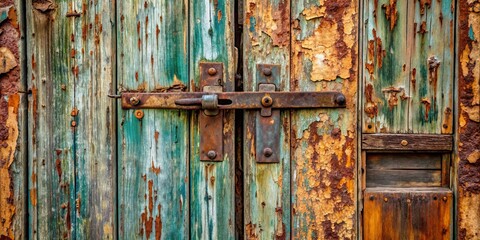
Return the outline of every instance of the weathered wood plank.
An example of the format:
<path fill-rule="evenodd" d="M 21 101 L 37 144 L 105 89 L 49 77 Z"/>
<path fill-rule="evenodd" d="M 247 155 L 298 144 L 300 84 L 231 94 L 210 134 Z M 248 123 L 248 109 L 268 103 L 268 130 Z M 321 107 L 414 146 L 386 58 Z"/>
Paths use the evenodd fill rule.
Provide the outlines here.
<path fill-rule="evenodd" d="M 292 3 L 292 52 L 291 91 L 319 91 L 334 90 L 343 92 L 347 100 L 347 109 L 314 110 L 294 111 L 291 116 L 292 172 L 292 223 L 293 238 L 322 239 L 356 239 L 356 203 L 355 199 L 356 193 L 356 98 L 358 78 L 357 71 L 357 53 L 358 1 L 321 1 L 320 3 L 303 0 Z"/>
<path fill-rule="evenodd" d="M 438 169 L 436 170 L 442 169 L 442 155 L 433 153 L 432 154 L 424 153 L 367 153 L 366 164 L 366 169 L 376 169 L 380 170 L 387 169 L 431 169 L 429 170 Z"/>
<path fill-rule="evenodd" d="M 453 147 L 453 137 L 450 135 L 419 134 L 418 134 L 362 134 L 362 149 L 367 150 L 410 150 L 433 151 L 452 151 Z"/>
<path fill-rule="evenodd" d="M 75 129 L 72 125 L 74 120 L 71 114 L 74 104 L 74 88 L 76 76 L 76 71 L 74 60 L 70 56 L 73 43 L 70 36 L 75 33 L 73 18 L 66 18 L 66 14 L 71 6 L 70 2 L 62 1 L 55 2 L 33 1 L 27 3 L 27 45 L 28 85 L 32 92 L 29 104 L 29 169 L 29 238 L 51 239 L 56 237 L 71 238 L 75 235 L 75 193 L 74 160 L 75 149 L 74 145 Z"/>
<path fill-rule="evenodd" d="M 406 170 L 402 169 L 398 170 L 384 169 L 379 170 L 377 169 L 367 169 L 366 174 L 366 187 L 433 187 L 441 187 L 442 185 L 441 169 L 433 170 L 427 170 L 423 169 L 417 170 Z"/>
<path fill-rule="evenodd" d="M 368 188 L 365 190 L 364 225 L 365 230 L 363 238 L 366 239 L 451 239 L 453 232 L 451 228 L 452 212 L 452 192 L 448 189 L 431 188 L 427 190 L 406 189 L 395 191 L 387 189 Z"/>
<path fill-rule="evenodd" d="M 169 110 L 143 110 L 143 118 L 137 119 L 141 114 L 136 114 L 131 110 L 121 110 L 118 114 L 119 127 L 118 148 L 118 157 L 119 239 L 143 238 L 148 239 L 158 238 L 165 239 L 188 239 L 188 213 L 189 199 L 188 190 L 189 126 L 188 112 Z M 188 69 L 188 7 L 186 2 L 180 1 L 158 0 L 160 1 L 117 1 L 118 86 L 120 90 L 145 91 L 185 91 L 189 84 Z"/>
<path fill-rule="evenodd" d="M 76 185 L 75 194 L 75 209 L 76 213 L 75 226 L 76 239 L 113 239 L 115 235 L 116 191 L 115 172 L 116 166 L 114 149 L 116 138 L 114 121 L 115 115 L 115 101 L 108 98 L 107 93 L 115 91 L 114 79 L 115 47 L 114 31 L 115 15 L 113 1 L 73 1 L 69 6 L 68 13 L 74 21 L 75 32 L 71 37 L 72 44 L 69 57 L 74 61 L 75 75 L 75 100 L 72 115 L 76 123 L 75 132 L 75 181 Z"/>
<path fill-rule="evenodd" d="M 480 234 L 480 195 L 480 91 L 480 21 L 479 0 L 472 1 L 456 1 L 457 5 L 457 29 L 456 34 L 458 43 L 457 54 L 457 66 L 456 79 L 458 79 L 457 96 L 458 101 L 455 105 L 456 109 L 457 126 L 456 130 L 458 136 L 456 145 L 455 166 L 457 166 L 457 171 L 453 173 L 456 180 L 457 178 L 458 205 L 457 209 L 458 217 L 457 225 L 458 229 L 457 234 L 458 239 L 463 240 L 478 238 Z"/>
<path fill-rule="evenodd" d="M 234 125 L 234 111 L 225 111 L 224 116 L 224 153 L 232 153 L 224 155 L 223 162 L 201 162 L 199 154 L 199 141 L 198 116 L 199 112 L 194 112 L 191 123 L 190 174 L 190 229 L 191 239 L 234 239 L 235 212 L 234 197 L 234 173 L 235 157 L 233 153 Z M 234 51 L 233 18 L 234 2 L 229 0 L 221 0 L 215 1 L 204 0 L 200 1 L 191 1 L 189 6 L 190 14 L 190 77 L 192 82 L 191 91 L 199 91 L 199 62 L 222 62 L 224 66 L 224 77 L 220 80 L 225 91 L 234 91 Z"/>
<path fill-rule="evenodd" d="M 410 89 L 411 105 L 409 111 L 409 132 L 418 133 L 452 133 L 453 119 L 453 78 L 454 36 L 455 32 L 454 25 L 454 15 L 455 9 L 453 0 L 445 0 L 441 1 L 415 1 L 413 5 L 413 9 L 408 9 L 408 15 L 409 19 L 414 19 L 413 25 L 407 27 L 414 29 L 409 37 L 413 39 L 412 44 L 408 47 L 412 49 L 411 62 L 411 69 L 412 75 L 410 81 Z M 416 72 L 415 81 L 413 78 L 413 72 Z"/>
<path fill-rule="evenodd" d="M 363 90 L 362 94 L 363 118 L 363 132 L 373 133 L 377 132 L 404 133 L 408 132 L 409 84 L 409 68 L 410 64 L 409 57 L 411 53 L 407 39 L 408 32 L 407 1 L 385 0 L 365 0 L 364 7 L 363 48 Z"/>
<path fill-rule="evenodd" d="M 256 118 L 259 111 L 245 111 L 244 130 L 245 141 L 243 153 L 244 159 L 244 200 L 245 214 L 244 223 L 245 237 L 251 239 L 275 239 L 290 238 L 291 231 L 290 206 L 290 116 L 288 111 L 281 112 L 281 135 L 277 136 L 280 140 L 280 152 L 274 154 L 280 155 L 280 163 L 270 164 L 260 164 L 256 162 L 257 155 L 256 142 L 261 141 L 256 132 Z M 244 91 L 258 91 L 259 78 L 260 74 L 256 64 L 275 64 L 280 65 L 280 72 L 279 81 L 275 83 L 278 91 L 289 91 L 290 67 L 290 0 L 249 0 L 244 2 L 245 13 L 244 17 L 245 21 L 244 44 Z"/>
<path fill-rule="evenodd" d="M 2 61 L 0 68 L 0 178 L 0 239 L 21 239 L 26 238 L 27 234 L 25 227 L 27 223 L 27 196 L 26 191 L 28 180 L 26 179 L 27 153 L 27 135 L 26 131 L 27 107 L 27 95 L 20 92 L 26 90 L 25 73 L 26 68 L 22 68 L 24 62 L 25 50 L 23 46 L 25 33 L 23 28 L 24 24 L 22 14 L 25 13 L 22 2 L 17 0 L 10 0 L 0 2 L 0 57 Z"/>

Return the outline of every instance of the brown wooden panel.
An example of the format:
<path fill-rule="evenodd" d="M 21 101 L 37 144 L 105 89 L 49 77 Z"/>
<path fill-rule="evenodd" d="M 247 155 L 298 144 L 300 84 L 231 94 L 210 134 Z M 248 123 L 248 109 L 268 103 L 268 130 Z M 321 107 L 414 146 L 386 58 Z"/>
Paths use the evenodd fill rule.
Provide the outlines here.
<path fill-rule="evenodd" d="M 451 151 L 452 149 L 453 139 L 451 135 L 418 134 L 412 135 L 414 134 L 364 134 L 362 137 L 362 149 L 367 150 L 408 150 L 437 151 Z"/>
<path fill-rule="evenodd" d="M 448 189 L 441 188 L 427 189 L 384 189 L 386 188 L 374 189 L 368 188 L 365 190 L 364 203 L 364 211 L 363 216 L 364 230 L 363 235 L 364 239 L 414 239 L 418 240 L 427 239 L 433 239 L 437 240 L 446 239 L 451 239 L 451 227 L 452 192 Z"/>
<path fill-rule="evenodd" d="M 404 170 L 411 169 L 419 169 L 440 170 L 442 167 L 442 154 L 414 153 L 367 153 L 366 164 L 366 169 L 399 169 L 397 170 L 404 169 Z"/>
<path fill-rule="evenodd" d="M 441 173 L 441 169 L 437 170 L 367 170 L 366 179 L 366 183 L 367 187 L 440 187 L 442 182 Z"/>

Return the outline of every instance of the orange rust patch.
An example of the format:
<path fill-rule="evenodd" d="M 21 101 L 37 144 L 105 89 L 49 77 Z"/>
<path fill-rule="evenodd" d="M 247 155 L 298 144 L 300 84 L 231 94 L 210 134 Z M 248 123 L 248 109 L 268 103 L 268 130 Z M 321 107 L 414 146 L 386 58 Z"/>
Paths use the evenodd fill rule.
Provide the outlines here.
<path fill-rule="evenodd" d="M 389 4 L 383 4 L 382 7 L 384 9 L 386 18 L 390 23 L 390 30 L 393 30 L 395 27 L 398 16 L 398 12 L 396 6 L 396 0 L 390 0 Z"/>

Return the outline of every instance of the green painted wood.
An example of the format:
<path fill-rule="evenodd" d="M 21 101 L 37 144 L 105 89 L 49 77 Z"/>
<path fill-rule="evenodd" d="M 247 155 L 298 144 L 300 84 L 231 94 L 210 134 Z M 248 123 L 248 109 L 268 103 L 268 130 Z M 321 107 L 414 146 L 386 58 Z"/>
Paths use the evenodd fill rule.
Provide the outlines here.
<path fill-rule="evenodd" d="M 454 30 L 452 1 L 417 1 L 413 4 L 408 4 L 404 1 L 389 1 L 385 0 L 377 1 L 364 1 L 364 13 L 365 19 L 363 49 L 362 55 L 364 79 L 363 86 L 363 132 L 370 133 L 451 133 L 453 121 L 453 66 Z"/>
<path fill-rule="evenodd" d="M 29 168 L 28 178 L 29 184 L 29 238 L 36 239 L 72 238 L 75 234 L 75 193 L 74 160 L 75 149 L 74 142 L 75 128 L 70 127 L 74 118 L 70 115 L 74 105 L 75 66 L 74 59 L 70 57 L 70 51 L 73 45 L 70 36 L 75 33 L 74 24 L 74 19 L 65 17 L 71 5 L 65 1 L 57 2 L 53 5 L 40 1 L 33 1 L 26 4 L 27 22 L 27 45 L 28 85 L 32 92 L 29 102 L 29 158 L 28 162 Z"/>
<path fill-rule="evenodd" d="M 452 133 L 453 125 L 453 103 L 454 45 L 454 36 L 455 32 L 454 27 L 454 15 L 455 9 L 453 0 L 446 0 L 442 1 L 432 1 L 431 3 L 426 1 L 416 1 L 412 9 L 409 9 L 409 17 L 415 21 L 409 27 L 413 29 L 413 46 L 409 46 L 414 50 L 411 57 L 411 71 L 417 70 L 416 82 L 410 81 L 411 86 L 410 88 L 411 104 L 409 118 L 409 129 L 415 133 Z"/>
<path fill-rule="evenodd" d="M 189 203 L 189 177 L 188 173 L 189 151 L 189 114 L 184 111 L 160 110 L 145 110 L 143 119 L 137 119 L 133 110 L 119 110 L 118 117 L 118 203 L 119 239 L 188 239 L 189 229 L 188 207 Z M 119 90 L 144 91 L 183 91 L 189 86 L 188 71 L 188 7 L 184 1 L 158 0 L 160 1 L 117 1 L 117 69 L 118 86 Z"/>
<path fill-rule="evenodd" d="M 292 23 L 291 91 L 326 91 L 331 90 L 340 91 L 346 96 L 347 106 L 343 109 L 324 109 L 293 111 L 291 115 L 292 199 L 292 238 L 307 239 L 355 239 L 356 229 L 356 175 L 356 147 L 357 143 L 356 106 L 358 77 L 357 70 L 357 58 L 358 2 L 353 0 L 316 2 L 301 0 L 292 5 Z"/>
<path fill-rule="evenodd" d="M 409 93 L 410 57 L 412 53 L 412 42 L 407 36 L 411 35 L 407 26 L 411 21 L 407 16 L 407 1 L 371 0 L 366 0 L 364 3 L 364 19 L 362 48 L 363 50 L 363 74 L 364 78 L 363 85 L 363 131 L 370 133 L 380 132 L 397 133 L 408 133 L 409 109 L 410 102 Z"/>
<path fill-rule="evenodd" d="M 234 197 L 234 170 L 235 162 L 233 145 L 234 133 L 234 111 L 226 111 L 224 125 L 224 150 L 225 154 L 222 162 L 201 162 L 199 155 L 199 130 L 197 126 L 198 112 L 194 112 L 191 123 L 190 178 L 190 239 L 234 239 L 235 212 Z M 199 63 L 204 61 L 215 62 L 222 62 L 224 66 L 224 76 L 221 80 L 225 91 L 234 91 L 234 80 L 235 68 L 234 64 L 233 11 L 234 2 L 227 0 L 205 1 L 191 1 L 189 6 L 190 12 L 190 79 L 196 86 L 191 86 L 191 90 L 199 90 Z"/>
<path fill-rule="evenodd" d="M 75 97 L 74 106 L 78 111 L 73 118 L 76 123 L 75 132 L 75 204 L 75 239 L 113 239 L 115 235 L 115 218 L 116 208 L 115 197 L 116 193 L 115 172 L 115 127 L 114 123 L 115 113 L 115 101 L 108 98 L 107 93 L 115 91 L 114 81 L 115 59 L 114 31 L 115 15 L 113 1 L 73 1 L 69 8 L 69 12 L 82 14 L 77 17 L 72 17 L 74 33 L 71 37 L 70 57 L 74 63 L 74 67 L 78 72 L 75 76 Z"/>
<path fill-rule="evenodd" d="M 256 121 L 257 111 L 245 111 L 244 128 L 245 140 L 243 152 L 244 160 L 244 210 L 245 217 L 244 222 L 245 238 L 250 239 L 275 239 L 290 238 L 291 231 L 290 196 L 290 116 L 289 111 L 283 111 L 281 115 L 281 136 L 274 136 L 281 140 L 280 159 L 280 164 L 260 164 L 256 163 Z M 289 91 L 290 80 L 290 0 L 250 0 L 244 2 L 245 18 L 244 46 L 244 91 L 258 91 L 258 73 L 257 64 L 275 64 L 280 65 L 281 76 L 278 77 L 277 88 L 281 91 Z"/>

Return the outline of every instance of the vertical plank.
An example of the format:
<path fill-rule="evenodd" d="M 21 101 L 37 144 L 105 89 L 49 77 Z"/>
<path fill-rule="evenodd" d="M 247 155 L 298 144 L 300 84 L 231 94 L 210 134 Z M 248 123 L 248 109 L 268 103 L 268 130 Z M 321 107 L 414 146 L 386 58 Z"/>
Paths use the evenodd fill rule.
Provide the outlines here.
<path fill-rule="evenodd" d="M 456 110 L 457 127 L 456 130 L 457 136 L 455 158 L 456 171 L 454 175 L 457 182 L 456 186 L 457 190 L 457 211 L 458 217 L 455 221 L 458 229 L 456 237 L 461 240 L 474 239 L 480 237 L 480 192 L 480 84 L 480 11 L 477 10 L 480 5 L 479 0 L 473 1 L 457 1 L 457 29 L 456 33 L 457 39 L 456 78 L 458 80 Z"/>
<path fill-rule="evenodd" d="M 76 239 L 113 239 L 115 231 L 115 191 L 116 187 L 115 178 L 115 158 L 114 148 L 115 144 L 114 107 L 114 100 L 109 99 L 107 93 L 116 91 L 113 83 L 115 56 L 114 35 L 115 7 L 111 1 L 85 1 L 74 1 L 69 7 L 68 12 L 74 20 L 74 32 L 71 37 L 72 45 L 70 50 L 70 57 L 74 63 L 75 75 L 75 97 L 74 108 L 71 113 L 76 124 L 75 147 L 75 177 L 76 189 L 75 193 Z M 69 88 L 74 86 L 65 86 Z"/>
<path fill-rule="evenodd" d="M 407 26 L 409 21 L 407 17 L 407 1 L 385 0 L 365 0 L 364 4 L 363 15 L 364 13 L 363 40 L 362 44 L 363 54 L 362 59 L 363 67 L 363 91 L 362 95 L 363 101 L 363 132 L 372 133 L 379 132 L 402 133 L 408 132 L 409 106 L 409 68 L 410 62 L 409 57 L 411 49 L 407 46 L 411 43 L 406 39 L 409 34 Z M 416 73 L 412 73 L 414 78 Z"/>
<path fill-rule="evenodd" d="M 413 51 L 411 58 L 411 71 L 416 71 L 416 81 L 411 81 L 411 86 L 410 90 L 411 102 L 409 124 L 411 130 L 415 133 L 452 133 L 453 117 L 453 68 L 454 38 L 455 31 L 454 26 L 454 13 L 455 9 L 454 4 L 451 0 L 443 1 L 415 1 L 413 9 L 409 9 L 409 19 L 414 19 L 414 23 L 408 27 L 413 29 L 412 33 L 414 38 L 412 47 Z"/>
<path fill-rule="evenodd" d="M 295 111 L 292 115 L 291 143 L 292 147 L 292 187 L 293 237 L 311 239 L 354 239 L 356 222 L 356 147 L 357 143 L 356 128 L 357 58 L 358 1 L 324 1 L 314 3 L 304 0 L 292 5 L 292 54 L 291 89 L 297 91 L 322 91 L 333 90 L 343 92 L 347 100 L 347 107 L 343 109 L 331 109 Z"/>
<path fill-rule="evenodd" d="M 29 238 L 51 239 L 57 237 L 72 238 L 74 230 L 75 189 L 74 168 L 74 138 L 75 130 L 72 126 L 73 117 L 70 115 L 74 105 L 74 88 L 76 76 L 74 61 L 69 55 L 73 45 L 70 37 L 74 32 L 74 18 L 66 18 L 66 14 L 71 6 L 70 2 L 62 1 L 54 2 L 37 1 L 27 2 L 27 44 L 28 86 L 33 91 L 29 103 L 29 162 Z"/>
<path fill-rule="evenodd" d="M 282 132 L 280 137 L 280 152 L 275 154 L 280 155 L 280 163 L 270 164 L 257 164 L 256 159 L 256 141 L 260 141 L 256 135 L 256 117 L 259 111 L 245 111 L 244 130 L 245 141 L 243 153 L 244 159 L 244 178 L 245 236 L 250 239 L 259 239 L 290 238 L 290 140 L 289 136 L 290 130 L 290 116 L 288 111 L 282 112 L 280 121 Z M 258 91 L 258 83 L 260 74 L 256 64 L 275 64 L 280 65 L 280 75 L 276 84 L 279 91 L 289 91 L 290 67 L 290 0 L 249 0 L 244 2 L 245 13 L 244 18 L 245 31 L 244 36 L 244 91 Z"/>
<path fill-rule="evenodd" d="M 235 161 L 233 152 L 234 122 L 234 111 L 226 111 L 224 123 L 224 152 L 233 154 L 225 154 L 222 162 L 201 162 L 199 154 L 199 130 L 197 124 L 198 111 L 194 113 L 192 119 L 191 137 L 190 184 L 191 201 L 190 206 L 190 227 L 191 239 L 234 239 L 235 212 L 234 197 L 234 169 Z M 234 91 L 234 77 L 235 71 L 233 51 L 234 44 L 233 17 L 234 1 L 226 0 L 213 1 L 209 0 L 202 0 L 198 1 L 191 1 L 189 6 L 190 12 L 190 78 L 194 85 L 191 90 L 199 91 L 199 62 L 222 62 L 224 66 L 224 76 L 221 80 L 224 91 Z"/>
<path fill-rule="evenodd" d="M 25 126 L 27 115 L 26 109 L 27 95 L 20 92 L 26 90 L 24 57 L 25 53 L 24 44 L 24 23 L 23 18 L 24 10 L 21 1 L 13 0 L 0 2 L 0 56 L 2 63 L 0 70 L 0 178 L 0 239 L 21 239 L 27 237 L 27 232 L 25 228 L 27 214 L 26 201 L 26 193 L 27 181 L 26 176 L 27 150 Z"/>
<path fill-rule="evenodd" d="M 121 110 L 118 114 L 119 127 L 118 132 L 118 163 L 119 239 L 132 239 L 136 238 L 151 239 L 155 238 L 165 239 L 188 238 L 188 209 L 189 203 L 188 184 L 189 130 L 188 113 L 183 111 L 161 110 L 143 110 L 143 118 L 139 119 L 133 110 Z M 157 1 L 117 1 L 117 11 L 118 86 L 119 90 L 140 91 L 185 91 L 189 85 L 188 74 L 188 5 L 185 1 L 155 0 Z"/>

